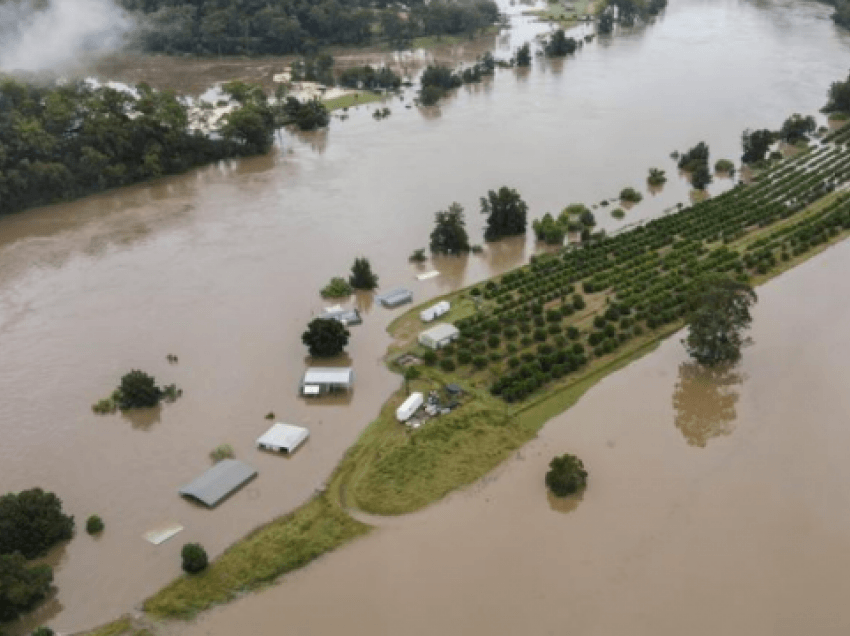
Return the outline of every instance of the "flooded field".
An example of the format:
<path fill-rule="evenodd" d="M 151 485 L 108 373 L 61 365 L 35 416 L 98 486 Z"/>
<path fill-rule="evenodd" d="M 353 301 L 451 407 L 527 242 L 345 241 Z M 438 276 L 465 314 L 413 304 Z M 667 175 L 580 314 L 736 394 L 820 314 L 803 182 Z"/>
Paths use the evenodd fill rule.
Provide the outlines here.
<path fill-rule="evenodd" d="M 850 591 L 850 474 L 847 381 L 850 338 L 832 327 L 850 320 L 850 299 L 832 292 L 830 282 L 850 266 L 850 243 L 845 242 L 759 289 L 760 301 L 754 311 L 754 346 L 746 350 L 743 363 L 730 378 L 696 377 L 677 338 L 594 387 L 574 408 L 550 421 L 535 440 L 484 480 L 415 515 L 374 522 L 378 531 L 282 580 L 276 587 L 206 614 L 186 628 L 172 631 L 183 636 L 268 635 L 280 633 L 282 619 L 289 633 L 307 636 L 343 631 L 351 635 L 417 634 L 549 634 L 662 636 L 732 634 L 775 636 L 815 633 L 826 636 L 849 633 L 850 613 L 843 600 Z M 550 507 L 543 481 L 550 457 L 566 452 L 578 453 L 590 473 L 588 490 L 565 511 Z"/>
<path fill-rule="evenodd" d="M 90 627 L 125 612 L 179 573 L 179 550 L 184 542 L 200 541 L 213 556 L 258 525 L 308 499 L 400 381 L 380 361 L 390 341 L 384 329 L 396 313 L 374 306 L 370 294 L 354 299 L 365 315 L 365 325 L 353 328 L 349 353 L 357 375 L 354 393 L 347 402 L 309 402 L 297 397 L 297 386 L 307 362 L 299 334 L 323 305 L 317 291 L 333 276 L 346 274 L 355 256 L 369 256 L 384 289 L 408 284 L 418 302 L 519 265 L 536 249 L 531 239 L 489 245 L 481 255 L 411 266 L 406 256 L 426 244 L 435 212 L 456 200 L 466 207 L 471 238 L 480 243 L 482 221 L 477 198 L 502 184 L 517 188 L 529 204 L 532 219 L 576 201 L 590 203 L 614 196 L 627 184 L 644 191 L 646 198 L 619 223 L 603 207 L 596 210 L 600 226 L 609 229 L 655 215 L 688 198 L 688 188 L 668 154 L 706 139 L 715 158 L 739 156 L 740 132 L 747 127 L 777 127 L 790 112 L 813 113 L 824 103 L 826 88 L 850 68 L 850 40 L 829 21 L 830 7 L 814 3 L 675 0 L 655 24 L 586 46 L 574 59 L 551 63 L 538 58 L 530 71 L 500 70 L 492 81 L 462 89 L 435 110 L 406 109 L 412 94 L 390 103 L 392 117 L 377 123 L 363 107 L 319 134 L 281 133 L 279 147 L 269 156 L 214 166 L 184 175 L 0 219 L 0 477 L 4 492 L 37 486 L 57 492 L 78 522 L 78 536 L 51 556 L 59 594 L 29 619 L 66 632 Z M 663 506 L 679 466 L 709 462 L 701 452 L 738 440 L 746 401 L 727 399 L 721 409 L 738 413 L 716 437 L 698 414 L 663 423 L 667 444 L 646 450 L 666 471 L 623 476 L 631 485 L 595 532 L 601 536 L 629 524 L 635 507 Z M 259 477 L 213 512 L 181 500 L 176 490 L 210 466 L 208 453 L 223 442 L 259 471 Z M 184 389 L 184 398 L 142 418 L 92 415 L 90 405 L 111 392 L 123 372 L 138 367 Z M 269 425 L 263 416 L 271 410 L 283 421 L 308 426 L 312 438 L 292 459 L 256 452 L 252 443 Z M 516 536 L 494 534 L 507 543 L 467 552 L 481 560 L 463 576 L 482 577 L 515 559 L 542 565 L 554 556 L 543 551 L 510 557 Z M 545 27 L 515 16 L 512 29 L 496 39 L 496 54 L 503 57 Z M 142 533 L 169 523 L 181 523 L 186 530 L 158 548 L 143 541 Z M 598 457 L 587 451 L 593 486 L 573 516 L 581 520 L 608 478 L 593 469 Z M 617 376 L 622 405 L 641 419 L 643 386 L 633 391 Z M 648 167 L 661 166 L 672 178 L 656 196 L 645 192 Z M 95 540 L 80 530 L 89 514 L 103 516 L 107 531 Z M 396 610 L 377 596 L 361 605 L 391 620 Z M 463 512 L 462 495 L 450 504 L 451 516 L 486 514 L 483 502 Z M 457 627 L 484 613 L 469 605 L 454 610 Z M 506 513 L 519 520 L 538 500 L 531 496 Z M 407 557 L 389 547 L 390 568 L 404 568 Z M 434 267 L 441 276 L 419 283 L 414 275 Z M 634 496 L 636 486 L 656 492 L 658 502 Z M 636 423 L 621 434 L 645 444 Z M 360 545 L 340 556 L 342 568 L 363 549 Z M 600 577 L 587 558 L 584 579 Z M 685 388 L 702 380 L 685 371 Z M 556 535 L 565 531 L 561 525 L 543 526 Z M 727 522 L 741 522 L 734 506 Z M 614 551 L 610 563 L 630 555 Z M 789 370 L 777 366 L 774 382 Z M 732 183 L 718 179 L 714 191 Z M 515 614 L 527 617 L 531 603 Z M 449 594 L 447 582 L 434 593 Z"/>

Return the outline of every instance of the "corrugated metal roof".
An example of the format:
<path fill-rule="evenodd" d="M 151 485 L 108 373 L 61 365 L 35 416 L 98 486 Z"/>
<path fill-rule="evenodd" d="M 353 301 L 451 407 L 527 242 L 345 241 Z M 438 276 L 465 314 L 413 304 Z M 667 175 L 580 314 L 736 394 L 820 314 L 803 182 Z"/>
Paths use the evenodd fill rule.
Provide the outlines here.
<path fill-rule="evenodd" d="M 292 452 L 309 437 L 309 432 L 306 428 L 277 422 L 273 426 L 257 440 L 258 446 L 270 447 L 276 449 L 284 449 L 288 452 Z"/>
<path fill-rule="evenodd" d="M 338 385 L 350 385 L 353 381 L 353 369 L 350 367 L 315 367 L 307 369 L 302 380 L 302 384 L 308 385 L 312 384 L 321 385 L 327 385 L 331 384 Z"/>
<path fill-rule="evenodd" d="M 447 323 L 441 323 L 421 333 L 419 337 L 427 337 L 435 341 L 440 341 L 446 338 L 454 337 L 459 334 L 459 330 L 454 325 Z"/>
<path fill-rule="evenodd" d="M 413 296 L 413 292 L 407 289 L 399 288 L 377 296 L 377 299 L 385 306 L 391 307 L 406 302 L 412 301 Z"/>
<path fill-rule="evenodd" d="M 192 497 L 212 508 L 232 492 L 257 475 L 257 470 L 241 461 L 230 459 L 225 459 L 217 463 L 197 478 L 179 490 L 180 495 Z"/>

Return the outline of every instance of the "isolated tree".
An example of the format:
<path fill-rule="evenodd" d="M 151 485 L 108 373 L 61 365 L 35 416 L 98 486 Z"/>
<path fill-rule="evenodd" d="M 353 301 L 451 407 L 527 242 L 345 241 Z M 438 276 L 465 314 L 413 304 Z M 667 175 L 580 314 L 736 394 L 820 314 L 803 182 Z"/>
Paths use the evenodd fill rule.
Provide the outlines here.
<path fill-rule="evenodd" d="M 828 101 L 825 107 L 823 108 L 823 112 L 832 112 L 836 111 L 845 112 L 850 112 L 850 75 L 846 81 L 839 81 L 833 82 L 828 92 Z"/>
<path fill-rule="evenodd" d="M 665 171 L 657 168 L 649 168 L 649 175 L 647 181 L 650 186 L 657 187 L 662 185 L 666 182 L 667 178 L 666 179 Z"/>
<path fill-rule="evenodd" d="M 92 515 L 87 519 L 86 526 L 86 530 L 89 535 L 93 535 L 102 532 L 105 526 L 101 518 L 97 515 Z"/>
<path fill-rule="evenodd" d="M 709 146 L 704 142 L 699 142 L 698 144 L 679 156 L 678 168 L 688 172 L 694 172 L 700 165 L 709 166 Z"/>
<path fill-rule="evenodd" d="M 456 202 L 451 204 L 447 210 L 437 212 L 435 216 L 436 225 L 430 236 L 430 250 L 435 253 L 452 254 L 466 253 L 470 250 L 468 235 L 465 228 L 464 211 L 462 206 Z"/>
<path fill-rule="evenodd" d="M 550 463 L 550 470 L 546 473 L 545 480 L 546 485 L 553 494 L 559 497 L 564 497 L 575 493 L 586 486 L 588 474 L 579 458 L 569 453 L 558 457 L 553 458 Z"/>
<path fill-rule="evenodd" d="M 606 11 L 599 15 L 597 30 L 599 34 L 610 34 L 613 30 L 614 21 L 610 11 Z"/>
<path fill-rule="evenodd" d="M 752 342 L 743 335 L 752 322 L 750 308 L 757 300 L 756 293 L 748 284 L 718 275 L 713 275 L 700 281 L 697 292 L 693 296 L 691 302 L 693 309 L 689 321 L 689 331 L 687 337 L 682 341 L 690 356 L 704 366 L 713 366 L 723 363 L 735 363 L 740 359 L 742 347 Z"/>
<path fill-rule="evenodd" d="M 784 122 L 779 132 L 779 138 L 787 143 L 792 144 L 807 140 L 809 134 L 813 133 L 817 129 L 817 124 L 815 120 L 812 116 L 803 116 L 796 112 Z"/>
<path fill-rule="evenodd" d="M 742 162 L 750 164 L 763 160 L 771 145 L 775 142 L 777 137 L 775 133 L 767 129 L 753 130 L 746 129 L 742 134 L 742 144 L 743 154 L 741 158 Z"/>
<path fill-rule="evenodd" d="M 578 43 L 573 37 L 566 37 L 564 29 L 558 29 L 546 43 L 544 49 L 547 57 L 562 57 L 574 53 L 578 47 Z"/>
<path fill-rule="evenodd" d="M 526 67 L 530 66 L 532 57 L 529 43 L 525 42 L 517 51 L 516 58 L 516 62 L 518 67 Z"/>
<path fill-rule="evenodd" d="M 190 543 L 184 545 L 181 551 L 182 569 L 186 572 L 192 574 L 203 571 L 208 566 L 208 557 L 204 548 L 199 543 Z"/>
<path fill-rule="evenodd" d="M 527 223 L 527 205 L 522 199 L 516 190 L 503 186 L 497 191 L 488 191 L 488 197 L 481 197 L 481 212 L 488 215 L 484 237 L 486 241 L 498 240 L 503 237 L 525 234 Z"/>
<path fill-rule="evenodd" d="M 691 182 L 694 188 L 698 190 L 703 190 L 710 184 L 713 179 L 712 175 L 707 166 L 708 165 L 701 164 L 691 173 Z"/>
<path fill-rule="evenodd" d="M 154 377 L 140 370 L 132 370 L 121 378 L 119 389 L 119 407 L 123 410 L 137 408 L 150 408 L 158 405 L 163 396 L 161 388 L 157 386 Z"/>
<path fill-rule="evenodd" d="M 61 501 L 55 494 L 34 488 L 16 494 L 10 493 L 0 497 L 0 554 L 20 553 L 27 558 L 34 558 L 43 554 L 56 543 L 72 538 L 74 524 L 73 517 L 63 514 Z"/>
<path fill-rule="evenodd" d="M 341 354 L 348 343 L 350 333 L 341 322 L 334 319 L 328 319 L 316 318 L 311 321 L 302 336 L 302 341 L 308 348 L 310 355 L 314 357 L 331 357 Z"/>
<path fill-rule="evenodd" d="M 53 578 L 52 569 L 46 565 L 28 567 L 24 556 L 19 553 L 7 555 L 0 555 L 0 623 L 14 620 L 21 614 L 31 610 L 48 595 Z"/>
<path fill-rule="evenodd" d="M 349 283 L 353 289 L 368 290 L 373 290 L 378 287 L 378 276 L 372 272 L 371 265 L 367 258 L 356 258 L 351 270 L 351 275 L 349 278 Z"/>

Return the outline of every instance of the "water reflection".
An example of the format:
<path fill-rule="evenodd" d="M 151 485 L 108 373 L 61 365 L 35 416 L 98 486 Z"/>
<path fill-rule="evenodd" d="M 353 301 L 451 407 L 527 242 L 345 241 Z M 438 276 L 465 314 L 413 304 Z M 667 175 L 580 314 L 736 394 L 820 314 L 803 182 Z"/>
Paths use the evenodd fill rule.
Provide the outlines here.
<path fill-rule="evenodd" d="M 435 280 L 441 290 L 451 290 L 462 286 L 469 261 L 469 254 L 463 254 L 454 256 L 436 256 L 432 257 L 432 261 L 433 269 L 441 273 Z"/>
<path fill-rule="evenodd" d="M 565 497 L 557 497 L 552 492 L 547 490 L 547 498 L 550 508 L 555 511 L 561 513 L 570 513 L 576 510 L 580 503 L 584 500 L 585 489 L 573 495 Z"/>
<path fill-rule="evenodd" d="M 673 406 L 675 410 L 675 425 L 682 433 L 690 446 L 705 447 L 710 438 L 729 435 L 735 430 L 734 422 L 736 418 L 736 406 L 740 396 L 737 389 L 743 382 L 744 376 L 731 367 L 708 368 L 693 362 L 686 362 L 679 366 L 679 379 L 673 394 Z"/>
<path fill-rule="evenodd" d="M 133 409 L 124 411 L 120 411 L 121 417 L 131 423 L 133 429 L 143 430 L 146 431 L 150 429 L 161 421 L 162 405 L 157 407 L 144 409 Z"/>

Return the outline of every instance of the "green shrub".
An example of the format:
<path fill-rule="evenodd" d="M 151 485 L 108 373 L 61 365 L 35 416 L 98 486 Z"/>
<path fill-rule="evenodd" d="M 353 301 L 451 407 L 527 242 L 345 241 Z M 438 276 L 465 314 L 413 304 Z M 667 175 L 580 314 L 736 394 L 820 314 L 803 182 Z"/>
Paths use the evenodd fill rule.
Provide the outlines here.
<path fill-rule="evenodd" d="M 440 361 L 440 366 L 443 371 L 449 372 L 453 372 L 456 367 L 454 360 L 451 358 L 445 358 Z"/>
<path fill-rule="evenodd" d="M 349 296 L 354 292 L 348 281 L 341 277 L 334 277 L 320 292 L 323 297 L 330 298 L 336 298 Z"/>
<path fill-rule="evenodd" d="M 573 494 L 586 487 L 588 474 L 584 468 L 582 461 L 574 455 L 567 454 L 553 458 L 550 464 L 550 470 L 546 473 L 545 480 L 546 485 L 553 494 L 559 497 L 563 497 Z"/>
<path fill-rule="evenodd" d="M 86 531 L 89 535 L 93 535 L 102 532 L 105 526 L 101 518 L 97 515 L 92 515 L 87 519 L 86 526 Z"/>
<path fill-rule="evenodd" d="M 218 462 L 224 459 L 229 459 L 234 457 L 234 450 L 230 444 L 221 444 L 214 449 L 210 454 L 211 459 L 215 462 Z"/>
<path fill-rule="evenodd" d="M 29 568 L 24 556 L 18 552 L 11 554 L 0 554 L 0 624 L 16 619 L 20 614 L 30 611 L 48 595 L 53 578 L 52 569 L 46 565 L 40 565 Z"/>
<path fill-rule="evenodd" d="M 488 362 L 486 357 L 482 356 L 475 356 L 473 360 L 473 365 L 478 369 L 482 369 L 486 367 Z"/>
<path fill-rule="evenodd" d="M 201 545 L 196 543 L 190 543 L 184 545 L 181 552 L 182 568 L 185 572 L 192 574 L 200 572 L 207 568 L 208 562 L 207 553 Z"/>
<path fill-rule="evenodd" d="M 619 220 L 624 218 L 626 213 L 625 212 L 622 208 L 616 208 L 612 210 L 612 217 Z"/>
<path fill-rule="evenodd" d="M 437 361 L 437 354 L 432 350 L 428 350 L 422 355 L 422 359 L 424 363 L 430 365 L 434 365 Z"/>
<path fill-rule="evenodd" d="M 627 187 L 622 189 L 620 193 L 620 200 L 632 203 L 639 203 L 643 198 L 641 193 L 631 187 Z"/>
<path fill-rule="evenodd" d="M 727 159 L 718 159 L 715 164 L 715 171 L 719 173 L 725 173 L 734 174 L 735 170 L 735 167 L 733 162 Z"/>

